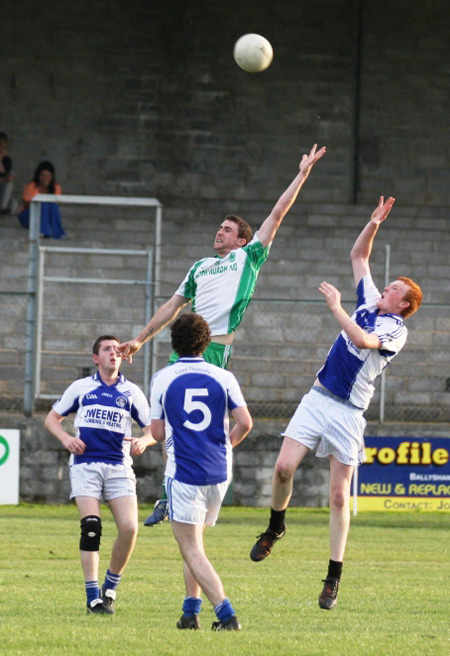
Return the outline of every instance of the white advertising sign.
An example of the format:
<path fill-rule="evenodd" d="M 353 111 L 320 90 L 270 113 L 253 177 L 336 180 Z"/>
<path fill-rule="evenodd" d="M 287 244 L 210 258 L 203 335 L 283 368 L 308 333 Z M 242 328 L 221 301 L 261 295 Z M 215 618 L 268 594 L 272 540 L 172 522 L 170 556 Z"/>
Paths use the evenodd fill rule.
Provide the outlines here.
<path fill-rule="evenodd" d="M 15 429 L 4 429 L 0 428 L 0 504 L 19 504 L 19 483 L 20 471 L 19 466 L 20 444 L 20 431 Z"/>

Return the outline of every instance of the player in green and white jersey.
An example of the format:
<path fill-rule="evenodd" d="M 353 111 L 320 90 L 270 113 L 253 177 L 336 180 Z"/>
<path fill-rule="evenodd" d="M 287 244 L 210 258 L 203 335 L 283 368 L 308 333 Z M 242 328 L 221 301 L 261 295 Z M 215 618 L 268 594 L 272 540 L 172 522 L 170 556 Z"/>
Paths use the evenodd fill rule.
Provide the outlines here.
<path fill-rule="evenodd" d="M 153 338 L 159 331 L 176 318 L 182 308 L 192 301 L 192 311 L 202 316 L 210 326 L 211 342 L 203 356 L 206 361 L 226 369 L 230 356 L 234 333 L 241 321 L 253 294 L 260 268 L 267 258 L 271 244 L 285 216 L 294 203 L 313 166 L 326 152 L 325 146 L 318 150 L 316 143 L 308 155 L 304 154 L 299 165 L 299 171 L 294 179 L 278 200 L 270 213 L 254 236 L 248 223 L 236 215 L 226 215 L 216 234 L 213 247 L 216 255 L 202 259 L 192 266 L 180 286 L 171 298 L 158 309 L 148 324 L 135 339 L 120 345 L 119 352 L 131 363 L 132 357 L 144 343 Z M 146 521 L 146 526 L 161 522 L 165 515 L 165 503 L 159 505 Z M 174 362 L 179 357 L 173 352 L 169 361 Z"/>
<path fill-rule="evenodd" d="M 209 324 L 212 338 L 209 350 L 214 351 L 215 345 L 230 347 L 234 336 L 234 332 L 239 325 L 254 291 L 260 267 L 267 258 L 271 244 L 285 216 L 295 201 L 313 166 L 327 152 L 324 146 L 318 152 L 316 143 L 308 155 L 304 154 L 299 165 L 299 172 L 289 186 L 280 197 L 269 215 L 253 238 L 250 226 L 242 219 L 234 214 L 226 216 L 216 234 L 213 247 L 216 255 L 196 262 L 190 269 L 183 282 L 172 297 L 158 309 L 148 324 L 136 338 L 119 346 L 120 353 L 131 362 L 134 354 L 177 316 L 182 308 L 192 301 L 192 311 L 201 315 Z M 218 364 L 216 356 L 212 361 L 207 349 L 203 357 L 214 364 Z M 219 366 L 226 367 L 228 358 Z M 218 348 L 223 354 L 227 350 Z"/>
<path fill-rule="evenodd" d="M 270 246 L 262 245 L 258 233 L 252 238 L 251 230 L 247 223 L 235 215 L 228 215 L 224 220 L 216 236 L 214 247 L 221 250 L 221 245 L 228 236 L 236 232 L 244 235 L 238 239 L 246 244 L 232 250 L 222 257 L 218 255 L 205 258 L 197 262 L 191 267 L 176 293 L 179 298 L 192 300 L 192 311 L 202 316 L 209 324 L 212 340 L 204 356 L 207 361 L 223 368 L 227 366 L 231 352 L 230 344 L 236 329 L 240 323 L 253 294 L 260 269 L 268 257 Z M 169 362 L 174 362 L 179 357 L 173 352 Z M 216 342 L 217 336 L 221 341 Z"/>

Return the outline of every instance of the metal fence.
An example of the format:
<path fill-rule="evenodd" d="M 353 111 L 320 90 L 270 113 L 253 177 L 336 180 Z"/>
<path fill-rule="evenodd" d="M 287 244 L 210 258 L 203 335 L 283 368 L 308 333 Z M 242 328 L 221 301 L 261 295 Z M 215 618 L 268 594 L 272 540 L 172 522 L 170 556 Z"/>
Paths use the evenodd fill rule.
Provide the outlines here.
<path fill-rule="evenodd" d="M 0 408 L 22 410 L 25 376 L 26 320 L 29 295 L 22 291 L 10 291 L 2 290 L 0 294 L 0 313 L 1 323 L 0 346 Z"/>
<path fill-rule="evenodd" d="M 39 247 L 38 216 L 32 202 L 32 227 L 30 234 L 28 291 L 0 293 L 0 310 L 2 321 L 0 336 L 0 403 L 5 408 L 9 397 L 15 407 L 18 397 L 23 398 L 25 411 L 31 412 L 34 400 L 55 398 L 74 379 L 88 373 L 90 363 L 87 350 L 99 333 L 115 331 L 120 339 L 126 340 L 138 334 L 153 312 L 167 299 L 159 295 L 158 287 L 166 281 L 160 279 L 160 228 L 155 235 L 153 264 L 145 251 L 108 250 L 78 249 Z M 309 389 L 340 329 L 322 300 L 259 298 L 263 288 L 259 288 L 235 336 L 230 368 L 238 377 L 253 415 L 260 418 L 287 419 L 292 415 L 302 395 Z M 376 382 L 377 389 L 366 418 L 384 422 L 450 422 L 450 304 L 424 303 L 417 314 L 407 320 L 409 335 L 406 346 L 387 369 L 384 378 Z M 165 329 L 133 359 L 133 366 L 123 365 L 123 372 L 147 391 L 151 373 L 166 365 L 170 351 L 169 330 Z M 161 205 L 154 199 L 148 199 L 148 204 L 159 212 Z M 389 251 L 387 247 L 385 277 L 389 276 Z M 351 313 L 354 301 L 344 301 L 344 307 Z M 153 269 L 153 285 L 148 273 Z M 155 224 L 161 225 L 161 213 Z M 77 262 L 70 263 L 70 258 L 79 258 Z"/>
<path fill-rule="evenodd" d="M 253 415 L 260 418 L 288 419 L 294 411 L 301 397 L 309 388 L 339 330 L 323 301 L 254 299 L 248 309 L 243 322 L 236 333 L 230 367 L 239 379 Z M 74 379 L 87 374 L 90 363 L 88 350 L 99 332 L 116 332 L 119 338 L 127 339 L 140 331 L 146 321 L 145 305 L 149 302 L 145 294 L 145 284 L 138 285 L 109 283 L 95 279 L 96 284 L 70 282 L 44 281 L 41 333 L 42 337 L 39 394 L 55 397 Z M 380 380 L 376 383 L 377 390 L 366 417 L 373 420 L 391 422 L 450 422 L 450 306 L 424 303 L 418 313 L 406 321 L 409 332 L 407 344 L 386 370 L 384 390 Z M 0 311 L 3 329 L 1 338 L 0 407 L 21 408 L 23 400 L 25 361 L 27 293 L 0 293 Z M 152 368 L 142 349 L 130 365 L 123 364 L 123 372 L 147 391 Z M 169 329 L 164 329 L 154 340 L 154 370 L 165 366 L 170 352 Z M 143 272 L 148 265 L 145 257 L 140 258 Z M 354 303 L 344 302 L 347 311 L 351 311 Z M 56 253 L 46 252 L 46 258 L 56 257 Z M 166 299 L 160 297 L 157 301 L 157 307 Z M 59 258 L 69 254 L 59 253 Z"/>
<path fill-rule="evenodd" d="M 24 412 L 28 415 L 32 414 L 38 383 L 36 376 L 40 373 L 42 360 L 36 350 L 38 346 L 37 341 L 38 295 L 39 281 L 44 274 L 40 269 L 40 256 L 39 235 L 41 203 L 56 203 L 74 205 L 87 205 L 146 208 L 154 208 L 153 265 L 153 293 L 158 294 L 158 287 L 160 264 L 160 252 L 162 221 L 162 204 L 155 198 L 133 198 L 39 194 L 32 199 L 30 206 L 30 213 L 28 271 L 28 281 L 27 290 L 28 294 L 27 313 L 25 322 L 26 332 L 24 387 Z M 100 286 L 104 276 L 97 276 L 96 283 Z M 39 388 L 40 399 L 43 393 Z M 145 383 L 147 374 L 143 373 Z"/>
<path fill-rule="evenodd" d="M 252 413 L 255 417 L 289 419 L 302 396 L 310 387 L 340 329 L 323 301 L 307 300 L 253 299 L 235 336 L 230 367 L 240 382 Z M 376 382 L 376 391 L 369 409 L 366 413 L 366 418 L 379 421 L 426 422 L 450 422 L 450 305 L 424 303 L 418 313 L 407 320 L 408 340 L 404 348 Z M 165 365 L 170 351 L 169 332 L 167 328 L 155 338 L 155 363 L 158 368 Z M 354 301 L 344 301 L 343 305 L 350 314 L 354 308 Z"/>
<path fill-rule="evenodd" d="M 55 399 L 75 379 L 94 372 L 95 366 L 89 360 L 86 346 L 92 344 L 100 334 L 115 334 L 120 340 L 132 337 L 130 325 L 140 328 L 150 320 L 153 306 L 153 286 L 152 282 L 153 250 L 99 249 L 85 248 L 44 247 L 40 246 L 39 269 L 36 308 L 36 334 L 34 399 Z M 147 342 L 133 372 L 134 382 L 140 383 L 144 389 L 148 389 L 150 370 L 150 344 Z M 66 275 L 71 270 L 78 273 L 74 275 Z M 84 278 L 79 275 L 80 271 L 86 271 Z M 101 276 L 95 275 L 95 271 L 102 271 Z M 61 269 L 65 276 L 57 272 Z"/>

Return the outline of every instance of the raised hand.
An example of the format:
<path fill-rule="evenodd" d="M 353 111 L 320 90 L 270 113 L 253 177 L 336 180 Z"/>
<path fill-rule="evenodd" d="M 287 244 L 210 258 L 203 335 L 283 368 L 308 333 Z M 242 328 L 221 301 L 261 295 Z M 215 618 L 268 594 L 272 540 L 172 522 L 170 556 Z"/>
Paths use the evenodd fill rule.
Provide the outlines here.
<path fill-rule="evenodd" d="M 330 310 L 332 310 L 341 305 L 341 294 L 339 290 L 331 284 L 325 281 L 324 281 L 319 285 L 319 290 L 325 297 L 328 306 Z"/>
<path fill-rule="evenodd" d="M 389 214 L 392 208 L 396 198 L 390 197 L 384 203 L 384 196 L 380 196 L 379 202 L 377 207 L 372 214 L 370 220 L 377 225 L 381 224 L 385 220 Z"/>
<path fill-rule="evenodd" d="M 304 175 L 305 179 L 307 178 L 314 164 L 324 155 L 326 151 L 326 147 L 322 147 L 318 152 L 317 149 L 317 144 L 314 144 L 309 154 L 309 155 L 304 154 L 300 163 L 299 168 L 300 172 Z"/>

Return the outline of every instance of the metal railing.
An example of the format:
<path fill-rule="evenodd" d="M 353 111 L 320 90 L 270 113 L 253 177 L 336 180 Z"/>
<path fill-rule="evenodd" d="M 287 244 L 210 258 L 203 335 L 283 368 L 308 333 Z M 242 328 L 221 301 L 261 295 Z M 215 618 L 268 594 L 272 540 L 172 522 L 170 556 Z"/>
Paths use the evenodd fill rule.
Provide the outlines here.
<path fill-rule="evenodd" d="M 325 360 L 327 353 L 340 331 L 340 327 L 328 311 L 324 300 L 298 299 L 272 299 L 254 298 L 248 308 L 242 323 L 236 333 L 229 367 L 238 378 L 251 411 L 254 417 L 287 420 L 293 414 L 302 396 L 308 391 Z M 380 422 L 450 422 L 450 305 L 424 302 L 418 313 L 407 319 L 408 337 L 406 345 L 385 371 L 385 375 L 375 382 L 376 391 L 366 414 L 367 419 Z M 171 351 L 169 332 L 168 327 L 155 337 L 154 357 L 158 368 L 165 365 Z M 343 306 L 350 315 L 355 309 L 355 301 L 343 300 Z M 158 307 L 166 299 L 162 297 L 156 300 Z"/>
<path fill-rule="evenodd" d="M 82 205 L 93 205 L 127 207 L 154 208 L 155 212 L 153 247 L 154 252 L 153 265 L 154 294 L 159 293 L 158 282 L 160 278 L 160 255 L 162 224 L 162 204 L 155 198 L 134 198 L 68 195 L 37 194 L 32 200 L 30 204 L 28 275 L 27 292 L 29 296 L 28 300 L 26 322 L 25 376 L 24 395 L 24 413 L 28 416 L 32 414 L 36 383 L 36 368 L 35 364 L 36 346 L 37 293 L 39 272 L 39 255 L 40 213 L 41 203 L 48 202 L 61 204 Z"/>
<path fill-rule="evenodd" d="M 70 347 L 70 343 L 83 326 L 90 325 L 89 331 L 92 336 L 91 342 L 101 333 L 117 332 L 117 326 L 124 325 L 129 326 L 129 314 L 136 305 L 137 322 L 147 324 L 151 317 L 153 305 L 153 251 L 116 249 L 47 247 L 39 246 L 39 268 L 36 309 L 36 341 L 34 378 L 35 382 L 34 399 L 51 399 L 58 398 L 62 390 L 58 389 L 48 392 L 42 391 L 42 359 L 43 351 L 47 361 L 52 356 L 62 360 L 80 355 L 80 364 L 87 359 L 84 350 L 79 353 Z M 49 259 L 51 265 L 51 257 L 58 254 L 71 255 L 75 260 L 83 255 L 94 256 L 99 260 L 98 265 L 102 267 L 102 258 L 115 258 L 121 256 L 132 258 L 136 262 L 139 258 L 143 259 L 141 278 L 123 278 L 124 269 L 117 269 L 121 277 L 86 277 L 51 275 L 46 274 Z M 44 335 L 56 332 L 52 326 L 55 322 L 64 323 L 67 347 L 63 350 L 56 348 L 43 350 Z M 148 390 L 150 370 L 150 343 L 146 343 L 143 350 L 143 360 L 141 368 L 141 383 L 144 390 Z M 88 303 L 80 301 L 79 286 L 87 289 L 80 295 L 86 299 L 94 297 L 95 309 L 90 308 L 88 313 L 81 308 Z M 136 294 L 131 299 L 128 291 L 119 292 L 123 285 L 128 290 L 130 286 L 140 287 L 143 292 Z M 105 287 L 114 286 L 113 295 L 119 302 L 114 305 L 105 293 Z M 47 386 L 51 383 L 51 373 L 48 374 Z"/>

